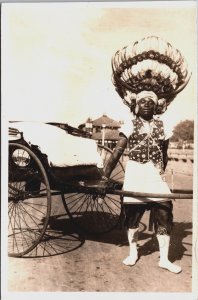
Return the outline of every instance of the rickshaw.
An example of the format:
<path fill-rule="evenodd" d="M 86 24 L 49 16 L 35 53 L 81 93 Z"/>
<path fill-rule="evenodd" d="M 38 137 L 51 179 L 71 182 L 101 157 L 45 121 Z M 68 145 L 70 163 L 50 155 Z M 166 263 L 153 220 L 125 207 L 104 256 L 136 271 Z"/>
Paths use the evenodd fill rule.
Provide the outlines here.
<path fill-rule="evenodd" d="M 53 165 L 49 159 L 49 155 L 43 152 L 40 146 L 35 142 L 30 142 L 19 125 L 24 125 L 25 122 L 11 122 L 9 125 L 9 142 L 8 161 L 9 165 L 8 178 L 8 255 L 12 257 L 23 257 L 33 250 L 41 241 L 49 225 L 49 220 L 51 212 L 51 205 L 54 197 L 59 196 L 68 215 L 75 224 L 81 229 L 88 233 L 101 234 L 114 229 L 119 223 L 121 219 L 123 210 L 123 196 L 137 196 L 141 197 L 150 196 L 158 198 L 164 196 L 171 199 L 175 198 L 192 199 L 192 191 L 174 191 L 174 193 L 164 195 L 137 193 L 123 190 L 124 168 L 122 159 L 119 161 L 110 176 L 109 180 L 103 179 L 101 168 L 95 163 L 71 165 Z M 99 145 L 87 135 L 87 133 L 79 129 L 66 124 L 56 123 L 44 123 L 45 128 L 56 128 L 55 132 L 63 133 L 68 137 L 74 137 L 75 141 L 80 139 L 80 145 L 86 144 L 88 140 L 96 144 L 97 149 L 97 153 L 102 160 L 103 167 L 105 166 L 112 152 L 109 148 Z M 58 151 L 61 151 L 60 147 L 50 135 L 51 147 Z M 42 133 L 34 130 L 34 136 L 39 137 Z M 88 156 L 91 156 L 90 151 Z"/>

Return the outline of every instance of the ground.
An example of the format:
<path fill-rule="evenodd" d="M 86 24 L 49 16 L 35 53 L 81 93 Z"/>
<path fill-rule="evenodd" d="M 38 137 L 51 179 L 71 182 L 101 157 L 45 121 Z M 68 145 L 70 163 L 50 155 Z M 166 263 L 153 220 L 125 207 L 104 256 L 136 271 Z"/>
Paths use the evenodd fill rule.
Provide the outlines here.
<path fill-rule="evenodd" d="M 179 199 L 174 202 L 174 227 L 171 241 L 170 254 L 170 259 L 182 267 L 183 271 L 179 274 L 173 274 L 158 267 L 158 263 L 159 255 L 157 242 L 153 233 L 148 231 L 147 227 L 148 223 L 148 212 L 146 212 L 142 220 L 141 230 L 139 237 L 139 259 L 136 265 L 132 267 L 128 267 L 122 264 L 122 260 L 128 255 L 129 248 L 125 229 L 119 227 L 111 232 L 99 236 L 78 234 L 64 212 L 60 200 L 59 207 L 59 211 L 60 217 L 52 221 L 51 228 L 56 231 L 57 229 L 61 230 L 61 235 L 56 237 L 56 239 L 51 238 L 41 243 L 42 255 L 39 251 L 40 257 L 34 252 L 35 257 L 31 256 L 26 258 L 14 258 L 10 257 L 8 261 L 8 290 L 11 292 L 28 292 L 32 291 L 67 292 L 183 292 L 190 293 L 192 289 L 192 210 L 193 204 L 191 199 Z M 188 189 L 192 189 L 192 174 L 184 174 L 178 171 L 177 175 L 174 182 L 176 188 Z M 167 174 L 167 180 L 171 185 L 171 179 L 170 164 Z M 55 199 L 54 206 L 55 206 L 60 199 Z"/>

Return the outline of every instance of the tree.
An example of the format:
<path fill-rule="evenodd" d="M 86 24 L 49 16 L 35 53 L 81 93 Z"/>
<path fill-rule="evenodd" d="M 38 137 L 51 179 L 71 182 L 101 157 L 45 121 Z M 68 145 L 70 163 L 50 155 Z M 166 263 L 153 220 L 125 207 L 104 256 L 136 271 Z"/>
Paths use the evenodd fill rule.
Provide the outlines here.
<path fill-rule="evenodd" d="M 173 142 L 182 141 L 194 141 L 194 121 L 192 120 L 184 120 L 186 121 L 182 121 L 174 127 L 173 131 L 173 135 L 170 140 Z"/>

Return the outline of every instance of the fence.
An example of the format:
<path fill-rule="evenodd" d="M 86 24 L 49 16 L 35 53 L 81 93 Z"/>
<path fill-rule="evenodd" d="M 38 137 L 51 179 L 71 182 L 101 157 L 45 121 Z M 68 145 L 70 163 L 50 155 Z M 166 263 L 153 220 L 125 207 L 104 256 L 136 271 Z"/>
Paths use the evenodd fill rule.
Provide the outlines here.
<path fill-rule="evenodd" d="M 185 163 L 194 163 L 194 159 L 193 150 L 191 149 L 183 149 L 185 150 L 179 149 L 170 149 L 169 148 L 168 153 L 169 160 L 177 161 L 181 161 Z"/>

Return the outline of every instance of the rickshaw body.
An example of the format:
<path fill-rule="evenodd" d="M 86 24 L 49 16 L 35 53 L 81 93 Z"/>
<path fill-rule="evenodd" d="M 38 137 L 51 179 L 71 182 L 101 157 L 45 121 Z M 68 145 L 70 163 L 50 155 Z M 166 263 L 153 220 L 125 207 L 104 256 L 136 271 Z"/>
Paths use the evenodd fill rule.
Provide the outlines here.
<path fill-rule="evenodd" d="M 117 226 L 120 220 L 122 209 L 122 197 L 111 192 L 116 189 L 121 190 L 124 176 L 124 168 L 120 160 L 113 171 L 109 180 L 107 181 L 103 179 L 101 169 L 94 165 L 81 165 L 64 167 L 50 166 L 47 155 L 41 152 L 38 145 L 29 144 L 23 137 L 23 133 L 11 127 L 9 132 L 10 136 L 9 145 L 9 156 L 8 160 L 9 166 L 8 179 L 9 183 L 8 194 L 8 252 L 9 256 L 20 257 L 27 255 L 30 252 L 40 243 L 49 225 L 49 220 L 51 213 L 51 207 L 54 196 L 59 196 L 68 215 L 79 229 L 89 233 L 103 233 L 111 230 Z M 103 160 L 105 166 L 112 152 L 110 149 L 98 145 L 98 151 Z M 75 128 L 69 126 L 70 131 L 69 134 L 73 134 L 78 137 L 83 135 L 87 140 L 87 135 Z M 56 122 L 55 126 L 61 125 Z M 74 133 L 70 132 L 73 128 Z"/>

